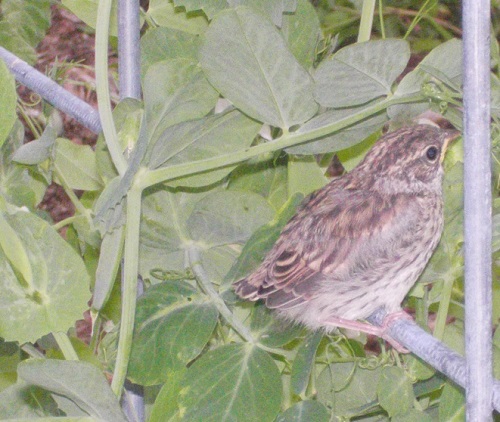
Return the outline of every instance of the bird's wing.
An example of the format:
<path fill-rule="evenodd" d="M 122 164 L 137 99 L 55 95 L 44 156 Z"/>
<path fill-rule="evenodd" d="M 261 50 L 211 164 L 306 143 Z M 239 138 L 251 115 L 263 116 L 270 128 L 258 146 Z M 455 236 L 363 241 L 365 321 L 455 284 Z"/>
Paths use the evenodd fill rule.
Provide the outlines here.
<path fill-rule="evenodd" d="M 264 298 L 268 307 L 285 309 L 298 305 L 315 293 L 315 289 L 323 279 L 335 279 L 337 274 L 351 270 L 353 256 L 367 244 L 390 236 L 391 249 L 398 250 L 398 243 L 409 236 L 402 236 L 403 232 L 413 223 L 411 201 L 410 197 L 401 195 L 383 196 L 377 195 L 372 192 L 361 191 L 329 190 L 325 189 L 311 198 L 285 227 L 279 239 L 262 264 L 253 274 L 235 284 L 236 291 L 241 297 L 253 300 Z M 382 248 L 378 248 L 378 253 L 388 253 Z M 371 256 L 366 260 L 376 260 L 377 257 Z"/>

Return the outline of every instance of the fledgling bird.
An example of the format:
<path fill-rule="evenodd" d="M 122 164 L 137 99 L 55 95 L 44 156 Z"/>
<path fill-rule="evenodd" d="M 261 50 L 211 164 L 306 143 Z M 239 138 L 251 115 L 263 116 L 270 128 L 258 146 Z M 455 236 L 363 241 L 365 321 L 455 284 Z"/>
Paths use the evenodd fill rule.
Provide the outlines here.
<path fill-rule="evenodd" d="M 247 277 L 235 283 L 235 291 L 242 298 L 254 301 L 262 298 L 268 308 L 277 310 L 281 316 L 303 324 L 314 330 L 321 328 L 328 330 L 338 327 L 362 331 L 385 338 L 399 349 L 398 344 L 385 334 L 385 328 L 357 321 L 366 318 L 382 306 L 389 316 L 402 312 L 401 303 L 424 269 L 439 241 L 443 230 L 442 165 L 448 143 L 459 136 L 457 131 L 447 131 L 428 125 L 418 125 L 397 130 L 384 136 L 376 143 L 357 167 L 350 172 L 334 180 L 305 199 L 257 270 Z"/>

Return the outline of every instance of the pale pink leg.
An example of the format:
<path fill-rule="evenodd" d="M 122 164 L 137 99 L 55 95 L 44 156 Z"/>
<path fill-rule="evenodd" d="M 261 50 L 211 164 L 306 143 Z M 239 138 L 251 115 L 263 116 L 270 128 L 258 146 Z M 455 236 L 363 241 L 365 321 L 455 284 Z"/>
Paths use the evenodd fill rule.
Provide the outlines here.
<path fill-rule="evenodd" d="M 389 343 L 400 353 L 410 353 L 407 349 L 395 340 L 386 332 L 389 326 L 394 320 L 403 318 L 408 319 L 412 319 L 410 315 L 403 311 L 392 313 L 387 315 L 384 319 L 382 326 L 378 327 L 370 324 L 336 317 L 330 317 L 323 321 L 324 324 L 346 329 L 360 331 L 368 334 L 377 336 L 383 339 Z"/>

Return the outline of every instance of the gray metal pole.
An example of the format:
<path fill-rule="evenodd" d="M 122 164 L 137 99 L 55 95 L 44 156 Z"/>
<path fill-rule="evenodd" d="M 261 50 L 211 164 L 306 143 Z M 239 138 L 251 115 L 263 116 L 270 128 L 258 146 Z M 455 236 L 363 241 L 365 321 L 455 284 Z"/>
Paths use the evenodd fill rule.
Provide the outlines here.
<path fill-rule="evenodd" d="M 467 362 L 466 402 L 467 404 L 466 415 L 468 421 L 487 421 L 492 419 L 492 298 L 491 249 L 492 231 L 490 125 L 490 0 L 463 0 L 463 39 L 464 111 L 464 227 L 465 281 L 465 354 Z"/>
<path fill-rule="evenodd" d="M 31 66 L 4 48 L 0 46 L 0 58 L 3 59 L 7 66 L 18 82 L 24 85 L 35 92 L 58 109 L 76 120 L 97 134 L 101 131 L 101 126 L 98 112 L 85 102 L 72 94 Z"/>
<path fill-rule="evenodd" d="M 139 0 L 119 0 L 118 7 L 118 46 L 120 99 L 129 98 L 141 99 L 140 64 L 140 5 Z"/>

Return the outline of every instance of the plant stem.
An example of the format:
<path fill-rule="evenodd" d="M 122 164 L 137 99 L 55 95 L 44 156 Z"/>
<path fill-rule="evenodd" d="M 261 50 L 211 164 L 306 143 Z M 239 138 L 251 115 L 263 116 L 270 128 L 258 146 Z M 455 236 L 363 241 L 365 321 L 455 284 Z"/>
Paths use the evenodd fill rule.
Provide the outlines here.
<path fill-rule="evenodd" d="M 386 39 L 385 28 L 384 19 L 383 2 L 382 0 L 378 0 L 378 8 L 379 20 L 380 28 L 382 39 Z"/>
<path fill-rule="evenodd" d="M 443 337 L 450 304 L 451 300 L 454 279 L 448 276 L 443 283 L 443 287 L 441 291 L 441 297 L 438 310 L 436 317 L 435 323 L 435 327 L 432 335 L 441 341 Z"/>
<path fill-rule="evenodd" d="M 217 308 L 219 312 L 226 321 L 245 341 L 256 344 L 256 342 L 250 332 L 233 314 L 224 301 L 216 291 L 213 286 L 213 285 L 201 263 L 201 258 L 200 249 L 193 244 L 187 248 L 188 261 L 190 266 L 198 281 L 205 292 L 211 299 Z"/>
<path fill-rule="evenodd" d="M 78 356 L 71 343 L 71 342 L 66 333 L 62 332 L 54 332 L 52 333 L 58 345 L 66 360 L 79 360 Z"/>
<path fill-rule="evenodd" d="M 100 119 L 107 146 L 114 164 L 119 174 L 123 176 L 127 168 L 127 163 L 122 153 L 112 114 L 111 103 L 109 91 L 108 56 L 109 22 L 111 11 L 112 0 L 99 0 L 96 25 L 95 58 L 95 66 L 96 90 Z"/>
<path fill-rule="evenodd" d="M 181 177 L 195 174 L 233 165 L 238 164 L 259 155 L 280 150 L 286 148 L 304 143 L 313 139 L 331 134 L 384 110 L 391 105 L 415 102 L 420 101 L 424 98 L 419 93 L 405 97 L 394 98 L 388 98 L 364 109 L 357 113 L 340 120 L 304 133 L 298 132 L 293 132 L 282 136 L 273 141 L 261 144 L 231 153 L 215 157 L 171 166 L 149 171 L 143 175 L 137 185 L 144 189 L 153 185 Z"/>
<path fill-rule="evenodd" d="M 117 355 L 111 387 L 116 396 L 120 398 L 126 376 L 132 343 L 137 294 L 138 258 L 138 251 L 140 227 L 142 189 L 133 184 L 127 195 L 126 224 L 126 230 L 124 252 L 124 272 L 122 288 L 122 310 Z M 137 176 L 140 178 L 140 171 Z"/>
<path fill-rule="evenodd" d="M 360 25 L 358 35 L 357 41 L 358 43 L 362 42 L 369 41 L 371 36 L 373 20 L 375 5 L 375 0 L 364 0 L 362 8 Z"/>
<path fill-rule="evenodd" d="M 30 343 L 26 343 L 21 346 L 22 350 L 26 353 L 33 358 L 40 358 L 45 359 L 46 357 L 45 355 L 33 346 L 34 345 Z"/>

